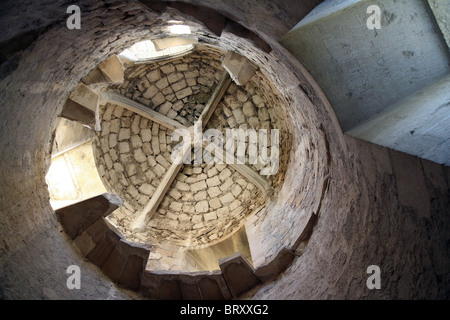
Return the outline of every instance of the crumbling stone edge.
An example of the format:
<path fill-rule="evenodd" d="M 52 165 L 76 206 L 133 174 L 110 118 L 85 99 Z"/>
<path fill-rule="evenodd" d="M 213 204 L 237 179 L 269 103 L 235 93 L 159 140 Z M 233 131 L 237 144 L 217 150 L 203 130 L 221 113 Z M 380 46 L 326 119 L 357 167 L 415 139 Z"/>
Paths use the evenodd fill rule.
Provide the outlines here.
<path fill-rule="evenodd" d="M 123 235 L 104 218 L 118 208 L 122 203 L 116 195 L 103 194 L 54 211 L 63 229 L 86 259 L 98 267 L 103 273 L 120 286 L 137 292 L 145 298 L 159 300 L 179 299 L 188 300 L 218 300 L 237 299 L 245 293 L 258 286 L 264 285 L 274 280 L 290 266 L 295 258 L 299 256 L 310 237 L 319 215 L 312 213 L 302 232 L 292 248 L 283 248 L 268 262 L 254 269 L 246 259 L 239 253 L 219 260 L 220 270 L 195 272 L 163 271 L 151 271 L 145 270 L 152 246 L 127 241 Z"/>

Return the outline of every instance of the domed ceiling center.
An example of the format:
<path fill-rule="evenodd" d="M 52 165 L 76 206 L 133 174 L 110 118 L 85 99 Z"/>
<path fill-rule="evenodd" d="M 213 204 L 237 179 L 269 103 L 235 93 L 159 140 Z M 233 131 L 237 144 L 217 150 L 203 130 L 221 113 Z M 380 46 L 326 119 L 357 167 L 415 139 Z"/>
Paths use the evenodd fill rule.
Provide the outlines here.
<path fill-rule="evenodd" d="M 290 138 L 281 113 L 276 111 L 279 100 L 262 73 L 258 71 L 245 85 L 239 86 L 232 82 L 221 63 L 225 53 L 216 49 L 198 45 L 195 51 L 178 58 L 142 64 L 133 64 L 126 69 L 123 83 L 108 86 L 105 91 L 109 98 L 99 112 L 101 128 L 97 133 L 94 143 L 96 165 L 106 188 L 124 199 L 124 205 L 107 218 L 131 241 L 147 243 L 169 243 L 184 247 L 194 248 L 217 243 L 239 229 L 246 216 L 264 206 L 270 196 L 274 196 L 283 180 L 290 147 Z M 236 139 L 236 150 L 227 150 L 224 143 L 224 158 L 234 154 L 234 163 L 206 160 L 205 148 L 201 149 L 200 162 L 194 146 L 186 149 L 185 157 L 192 158 L 176 165 L 173 159 L 182 144 L 182 138 L 173 141 L 174 131 L 184 129 L 192 134 L 195 127 L 200 125 L 201 134 L 214 132 L 229 140 L 230 132 L 265 132 L 264 138 L 255 142 L 267 141 L 266 157 L 277 156 L 277 167 L 272 174 L 266 174 L 275 163 L 268 161 L 252 161 L 252 150 L 251 137 L 247 135 L 243 150 L 239 150 Z M 148 117 L 139 112 L 134 112 L 128 105 L 147 110 L 156 118 Z M 278 135 L 276 148 L 271 140 L 272 129 L 277 129 Z M 220 94 L 212 107 L 212 99 Z M 203 141 L 200 147 L 207 147 L 207 143 Z M 188 144 L 194 143 L 193 135 Z"/>

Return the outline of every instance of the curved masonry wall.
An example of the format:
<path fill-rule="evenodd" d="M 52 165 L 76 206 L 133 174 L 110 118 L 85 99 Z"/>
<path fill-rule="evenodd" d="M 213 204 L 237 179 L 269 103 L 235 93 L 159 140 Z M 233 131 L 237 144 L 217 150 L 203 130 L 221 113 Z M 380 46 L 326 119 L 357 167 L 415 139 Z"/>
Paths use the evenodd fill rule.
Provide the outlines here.
<path fill-rule="evenodd" d="M 261 238 L 249 239 L 253 255 L 262 267 L 277 252 L 276 245 L 281 242 L 301 255 L 293 260 L 292 266 L 275 281 L 250 293 L 247 297 L 262 298 L 314 298 L 318 299 L 347 298 L 384 298 L 421 299 L 448 298 L 450 255 L 448 246 L 450 219 L 448 214 L 450 173 L 448 168 L 343 136 L 327 101 L 303 67 L 276 42 L 263 27 L 277 25 L 265 21 L 258 32 L 270 45 L 273 51 L 267 54 L 254 50 L 251 42 L 224 31 L 219 43 L 223 50 L 233 50 L 247 57 L 261 67 L 261 71 L 280 92 L 286 113 L 292 120 L 293 147 L 284 185 L 281 190 L 283 202 L 268 204 L 274 209 L 259 213 L 253 223 L 255 230 L 261 230 Z M 158 14 L 136 7 L 135 3 L 113 6 L 87 1 L 83 8 L 83 30 L 67 31 L 63 17 L 39 36 L 32 46 L 19 53 L 17 69 L 6 74 L 2 73 L 0 97 L 4 104 L 0 111 L 0 146 L 0 189 L 1 217 L 0 230 L 3 238 L 0 244 L 0 296 L 4 298 L 40 298 L 73 299 L 130 298 L 131 294 L 117 288 L 89 263 L 84 262 L 63 237 L 50 206 L 44 178 L 50 159 L 51 134 L 55 127 L 55 121 L 72 89 L 85 75 L 108 56 L 119 52 L 136 41 L 162 33 L 162 20 L 182 18 L 170 7 L 160 20 Z M 66 267 L 77 263 L 83 270 L 83 290 L 68 290 L 65 285 L 67 280 Z M 378 264 L 382 271 L 382 290 L 367 290 L 367 265 Z M 218 43 L 218 39 L 192 22 L 194 34 L 208 35 L 211 42 Z M 312 236 L 295 240 L 294 234 L 301 233 L 302 226 L 311 227 Z M 274 247 L 259 251 L 255 244 L 266 238 Z M 283 215 L 284 221 L 274 228 L 276 214 Z M 230 15 L 238 9 L 226 6 Z M 151 274 L 144 280 L 153 284 Z M 318 215 L 316 225 L 313 213 Z"/>
<path fill-rule="evenodd" d="M 102 128 L 95 140 L 95 151 L 99 172 L 108 190 L 121 196 L 125 201 L 124 205 L 107 218 L 129 239 L 135 242 L 149 243 L 153 245 L 149 268 L 159 270 L 196 270 L 182 252 L 184 247 L 192 249 L 213 245 L 237 231 L 243 224 L 246 217 L 266 202 L 258 189 L 232 168 L 224 164 L 186 165 L 182 172 L 178 174 L 145 233 L 135 233 L 131 231 L 130 225 L 136 215 L 149 201 L 172 162 L 171 157 L 172 148 L 171 131 L 121 107 L 108 104 L 101 110 Z M 221 66 L 222 52 L 202 47 L 183 58 L 131 67 L 126 71 L 124 83 L 114 90 L 187 126 L 191 126 L 204 108 L 213 88 L 225 71 Z M 217 129 L 226 137 L 226 129 L 278 129 L 281 143 L 279 148 L 280 160 L 277 174 L 267 177 L 276 191 L 272 198 L 276 197 L 283 180 L 289 155 L 291 138 L 281 112 L 277 112 L 281 107 L 273 88 L 265 87 L 266 80 L 263 74 L 259 72 L 242 88 L 231 84 L 207 127 Z M 257 171 L 270 167 L 270 163 L 265 166 L 260 164 L 250 165 Z M 246 163 L 249 154 L 246 150 Z M 269 138 L 269 156 L 271 151 Z"/>

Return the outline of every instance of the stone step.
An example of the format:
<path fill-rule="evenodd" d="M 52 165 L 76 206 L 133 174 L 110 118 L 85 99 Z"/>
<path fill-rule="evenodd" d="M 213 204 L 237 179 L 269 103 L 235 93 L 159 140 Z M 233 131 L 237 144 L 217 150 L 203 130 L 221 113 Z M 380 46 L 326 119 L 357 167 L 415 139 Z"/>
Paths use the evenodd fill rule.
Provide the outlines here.
<path fill-rule="evenodd" d="M 122 83 L 124 80 L 124 73 L 125 69 L 121 61 L 118 56 L 114 55 L 107 59 L 98 66 L 98 69 L 112 81 L 112 82 L 117 83 Z"/>
<path fill-rule="evenodd" d="M 123 201 L 118 196 L 107 194 L 102 194 L 57 210 L 55 211 L 65 232 L 73 239 L 80 235 L 99 219 L 108 215 L 122 205 Z"/>
<path fill-rule="evenodd" d="M 277 278 L 279 274 L 286 270 L 292 263 L 296 255 L 290 250 L 286 248 L 279 251 L 275 258 L 269 262 L 259 267 L 255 270 L 255 274 L 262 282 L 266 282 L 271 281 Z"/>
<path fill-rule="evenodd" d="M 140 292 L 146 297 L 153 299 L 165 300 L 170 299 L 197 300 L 217 300 L 230 299 L 231 295 L 220 270 L 210 272 L 196 272 L 190 273 L 175 271 L 145 271 L 142 275 Z"/>

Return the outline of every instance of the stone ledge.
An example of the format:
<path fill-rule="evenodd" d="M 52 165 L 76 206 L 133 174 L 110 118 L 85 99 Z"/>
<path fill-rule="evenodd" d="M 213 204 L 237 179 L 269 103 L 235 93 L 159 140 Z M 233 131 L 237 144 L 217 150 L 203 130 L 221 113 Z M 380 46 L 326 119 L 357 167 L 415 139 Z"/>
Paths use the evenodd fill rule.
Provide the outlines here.
<path fill-rule="evenodd" d="M 215 300 L 230 299 L 231 295 L 220 270 L 209 272 L 199 272 L 189 273 L 174 271 L 146 271 L 142 274 L 140 292 L 146 297 L 153 299 L 163 300 L 170 299 L 197 300 Z"/>
<path fill-rule="evenodd" d="M 139 288 L 141 276 L 146 266 L 150 253 L 150 246 L 130 242 L 125 240 L 123 235 L 119 232 L 102 217 L 93 224 L 82 234 L 74 240 L 75 244 L 83 255 L 91 262 L 98 266 L 102 271 L 106 275 L 112 280 L 125 287 L 136 290 Z"/>
<path fill-rule="evenodd" d="M 219 260 L 219 265 L 223 275 L 231 294 L 233 298 L 237 298 L 247 291 L 251 289 L 260 283 L 260 279 L 256 276 L 253 268 L 248 262 L 239 252 L 229 257 L 225 258 Z"/>
<path fill-rule="evenodd" d="M 101 217 L 105 217 L 118 208 L 121 204 L 117 196 L 103 194 L 91 198 L 57 210 L 55 212 L 58 217 L 65 232 L 70 236 L 72 240 L 79 236 Z"/>
<path fill-rule="evenodd" d="M 150 252 L 150 248 L 146 246 L 132 243 L 122 239 L 120 239 L 106 260 L 102 267 L 102 271 L 115 282 L 119 283 L 119 284 L 132 289 L 138 289 L 140 285 L 140 281 L 142 273 L 145 269 Z"/>

